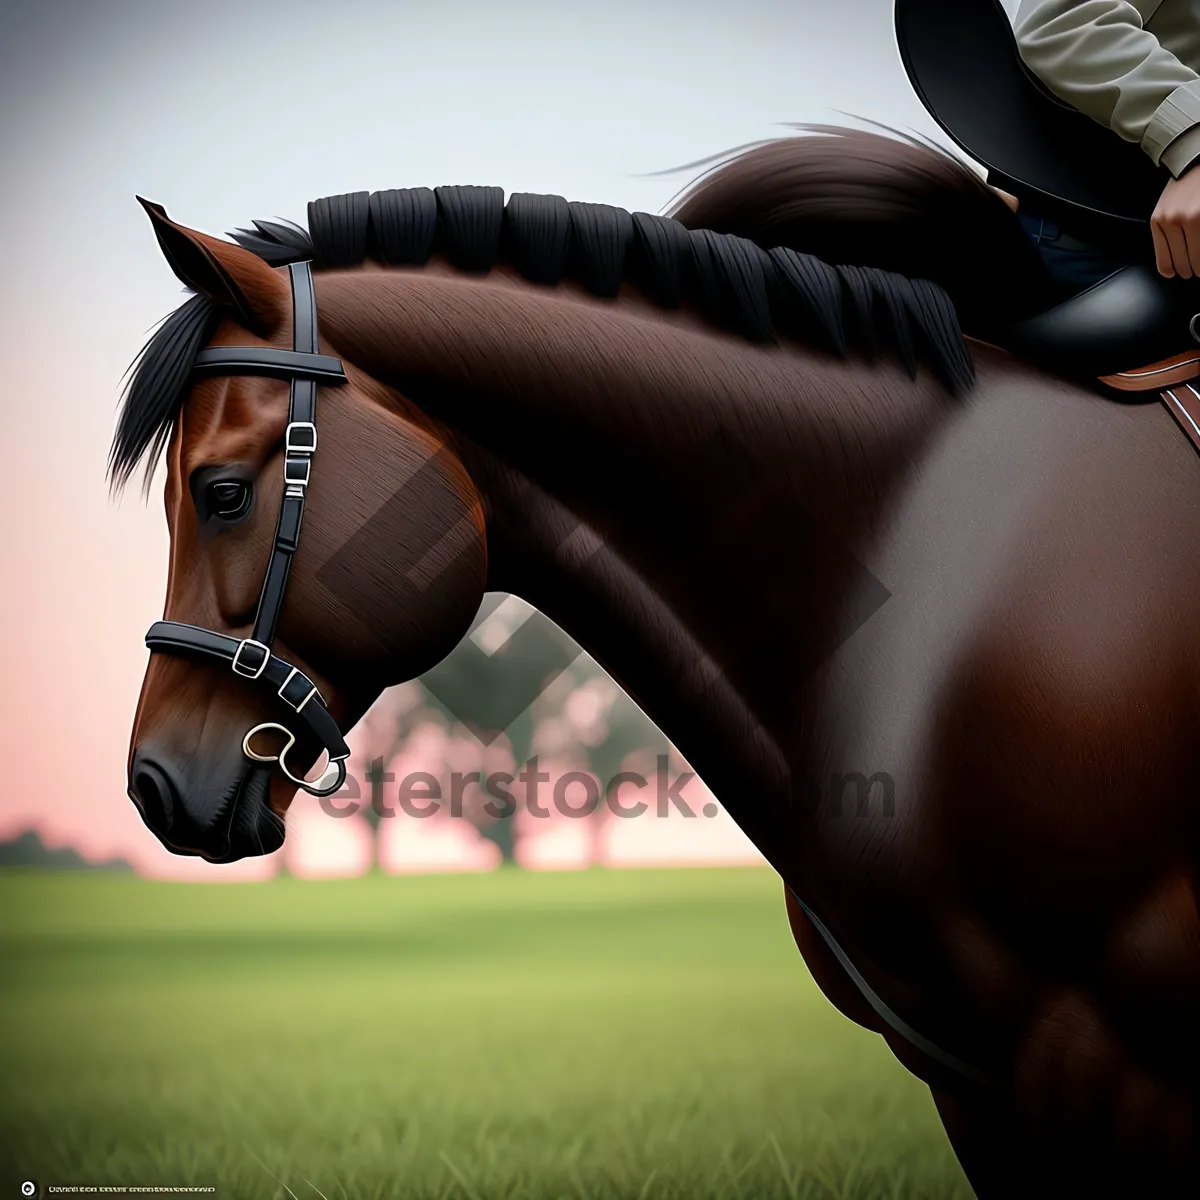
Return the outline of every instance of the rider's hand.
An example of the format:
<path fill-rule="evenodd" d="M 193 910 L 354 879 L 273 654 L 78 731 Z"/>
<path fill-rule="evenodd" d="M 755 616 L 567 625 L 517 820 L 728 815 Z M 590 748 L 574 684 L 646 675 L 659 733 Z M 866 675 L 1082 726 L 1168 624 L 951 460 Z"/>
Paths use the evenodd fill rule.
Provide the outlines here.
<path fill-rule="evenodd" d="M 1200 166 L 1192 166 L 1177 179 L 1173 179 L 1166 185 L 1151 217 L 1151 227 L 1158 271 L 1165 277 L 1177 276 L 1187 279 L 1200 275 Z"/>

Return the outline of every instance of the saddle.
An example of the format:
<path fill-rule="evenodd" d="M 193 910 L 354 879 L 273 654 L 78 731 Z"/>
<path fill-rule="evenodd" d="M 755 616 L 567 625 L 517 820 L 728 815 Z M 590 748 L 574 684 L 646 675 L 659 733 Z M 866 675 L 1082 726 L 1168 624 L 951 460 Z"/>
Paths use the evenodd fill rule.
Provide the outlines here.
<path fill-rule="evenodd" d="M 895 0 L 897 46 L 910 81 L 929 114 L 961 149 L 988 169 L 988 181 L 1016 196 L 1022 205 L 1129 262 L 1105 278 L 1044 311 L 1013 324 L 988 340 L 1061 375 L 1097 381 L 1108 394 L 1157 391 L 1200 451 L 1200 394 L 1180 385 L 1200 376 L 1200 280 L 1163 279 L 1148 259 L 1152 241 L 1148 221 L 1169 175 L 1151 162 L 1138 145 L 1124 141 L 1051 93 L 1023 64 L 1008 17 L 999 0 Z M 1167 389 L 1182 393 L 1196 410 L 1186 425 Z"/>
<path fill-rule="evenodd" d="M 1175 385 L 1200 376 L 1200 280 L 1164 279 L 1151 265 L 1132 263 L 1045 311 L 1007 327 L 999 336 L 1005 349 L 1056 372 L 1077 378 L 1096 378 L 1106 387 L 1122 392 L 1148 391 Z"/>

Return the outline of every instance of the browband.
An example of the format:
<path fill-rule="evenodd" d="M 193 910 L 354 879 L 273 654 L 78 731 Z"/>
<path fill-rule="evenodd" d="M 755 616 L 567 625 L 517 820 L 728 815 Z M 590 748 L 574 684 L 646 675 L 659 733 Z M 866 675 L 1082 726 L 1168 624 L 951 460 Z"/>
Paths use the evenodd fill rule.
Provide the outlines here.
<path fill-rule="evenodd" d="M 194 359 L 193 374 L 202 377 L 233 374 L 265 375 L 282 378 L 303 378 L 336 384 L 344 383 L 346 378 L 342 363 L 338 358 L 317 353 L 298 352 L 270 347 L 220 346 L 201 350 Z"/>

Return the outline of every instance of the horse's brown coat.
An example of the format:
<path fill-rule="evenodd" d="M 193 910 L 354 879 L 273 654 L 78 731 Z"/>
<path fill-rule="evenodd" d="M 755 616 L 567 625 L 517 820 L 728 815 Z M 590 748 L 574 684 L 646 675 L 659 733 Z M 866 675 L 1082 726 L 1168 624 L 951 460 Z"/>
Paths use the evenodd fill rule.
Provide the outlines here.
<path fill-rule="evenodd" d="M 477 278 L 436 262 L 424 268 L 323 272 L 315 283 L 324 342 L 348 363 L 351 385 L 321 399 L 322 438 L 343 449 L 316 458 L 312 497 L 281 629 L 287 652 L 316 678 L 343 722 L 356 719 L 381 685 L 443 653 L 465 629 L 484 589 L 518 592 L 559 622 L 609 669 L 680 748 L 788 883 L 825 918 L 873 988 L 913 1026 L 998 1079 L 994 1094 L 964 1086 L 883 1028 L 897 1056 L 932 1085 L 955 1146 L 981 1195 L 1099 1193 L 1157 1181 L 1174 1194 L 1195 1181 L 1200 1019 L 1200 927 L 1196 905 L 1200 554 L 1200 466 L 1161 406 L 1120 407 L 976 345 L 977 387 L 954 403 L 925 372 L 913 383 L 891 363 L 844 362 L 795 345 L 755 346 L 712 328 L 692 311 L 662 312 L 626 286 L 617 300 L 597 300 L 574 286 L 532 287 L 504 267 Z M 283 385 L 244 378 L 196 387 L 168 455 L 167 505 L 173 543 L 166 615 L 222 629 L 243 625 L 260 581 L 277 492 Z M 321 570 L 388 494 L 377 478 L 394 459 L 399 477 L 440 455 L 435 490 L 413 499 L 411 521 L 463 531 L 464 570 L 440 574 L 425 592 L 399 584 L 414 564 L 405 529 L 383 530 L 374 552 L 391 554 L 373 611 L 394 612 L 398 628 L 361 630 L 321 583 Z M 143 692 L 133 741 L 212 772 L 235 769 L 214 747 L 238 745 L 254 696 L 206 670 L 154 657 Z M 188 506 L 187 471 L 231 459 L 261 469 L 260 510 L 243 530 L 205 541 Z M 795 909 L 797 940 L 828 995 L 851 1016 L 878 1028 Z M 856 772 L 892 776 L 895 806 L 836 804 L 830 780 Z M 263 304 L 266 268 L 229 255 L 224 268 Z M 273 783 L 272 806 L 281 812 L 290 798 Z M 222 340 L 253 340 L 229 326 Z"/>

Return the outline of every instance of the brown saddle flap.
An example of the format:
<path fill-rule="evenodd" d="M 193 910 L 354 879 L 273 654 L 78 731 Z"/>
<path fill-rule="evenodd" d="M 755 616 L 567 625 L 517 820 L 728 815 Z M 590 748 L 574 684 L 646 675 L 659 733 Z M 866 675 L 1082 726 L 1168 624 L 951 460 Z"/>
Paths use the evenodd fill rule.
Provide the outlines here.
<path fill-rule="evenodd" d="M 1172 387 L 1200 375 L 1200 347 L 1138 368 L 1099 377 L 1100 381 L 1110 387 L 1123 391 L 1144 391 Z"/>

